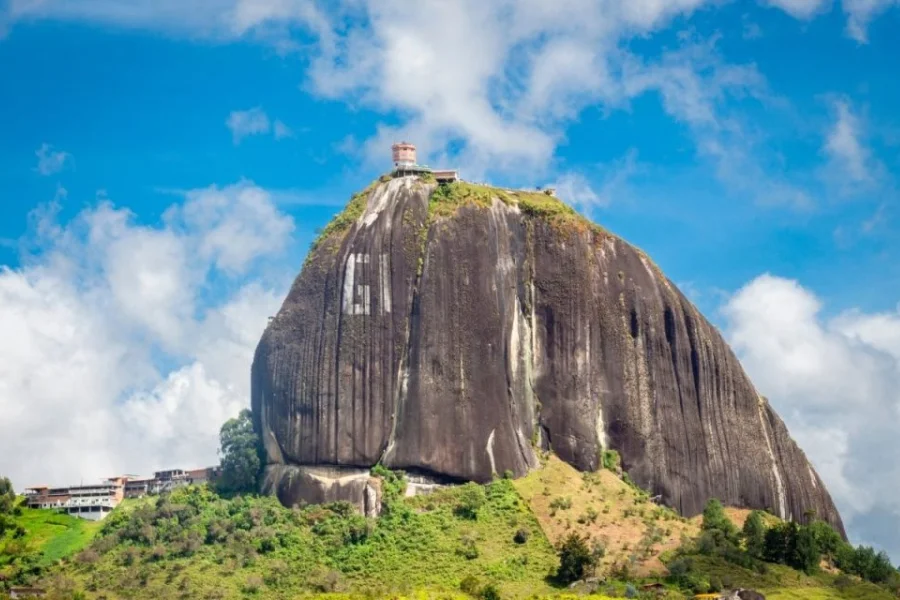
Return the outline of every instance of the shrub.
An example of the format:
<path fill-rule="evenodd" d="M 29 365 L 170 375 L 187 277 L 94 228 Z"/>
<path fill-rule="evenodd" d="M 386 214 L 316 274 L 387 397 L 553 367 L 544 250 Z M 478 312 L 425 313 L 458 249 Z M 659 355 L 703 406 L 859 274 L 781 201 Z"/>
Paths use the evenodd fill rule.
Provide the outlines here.
<path fill-rule="evenodd" d="M 473 482 L 469 482 L 460 487 L 457 498 L 457 503 L 455 507 L 455 513 L 464 518 L 473 519 L 477 519 L 478 511 L 486 502 L 486 496 L 483 487 Z"/>
<path fill-rule="evenodd" d="M 458 554 L 469 560 L 473 560 L 479 557 L 479 553 L 476 544 L 476 538 L 467 534 L 463 534 L 460 539 L 460 546 L 457 551 Z"/>
<path fill-rule="evenodd" d="M 550 502 L 549 507 L 552 511 L 561 510 L 565 510 L 570 509 L 572 505 L 571 498 L 567 497 L 557 497 Z"/>
<path fill-rule="evenodd" d="M 595 564 L 595 560 L 588 546 L 586 538 L 573 532 L 568 535 L 558 546 L 558 553 L 560 564 L 556 574 L 557 580 L 563 584 L 568 584 L 583 578 L 591 573 Z"/>
<path fill-rule="evenodd" d="M 75 561 L 80 564 L 93 564 L 97 562 L 100 558 L 99 553 L 95 550 L 89 548 L 82 551 L 75 556 Z"/>
<path fill-rule="evenodd" d="M 530 531 L 526 528 L 522 527 L 517 530 L 513 538 L 515 543 L 519 544 L 523 544 L 527 542 L 530 536 Z"/>
<path fill-rule="evenodd" d="M 311 574 L 309 580 L 309 585 L 314 591 L 321 592 L 334 592 L 339 591 L 343 585 L 343 576 L 341 572 L 333 569 L 327 569 L 321 568 Z"/>
<path fill-rule="evenodd" d="M 582 515 L 577 519 L 580 524 L 594 523 L 599 515 L 598 511 L 592 507 L 588 507 Z"/>
<path fill-rule="evenodd" d="M 601 456 L 602 467 L 605 469 L 617 472 L 621 466 L 621 458 L 619 454 L 616 450 L 603 450 Z"/>
<path fill-rule="evenodd" d="M 481 584 L 478 578 L 472 575 L 469 575 L 462 579 L 459 585 L 461 591 L 476 598 L 479 594 L 481 589 Z"/>
<path fill-rule="evenodd" d="M 483 587 L 480 593 L 480 598 L 483 600 L 500 600 L 501 597 L 499 591 L 493 583 L 489 583 Z"/>
<path fill-rule="evenodd" d="M 257 594 L 262 587 L 264 582 L 260 576 L 256 575 L 250 575 L 247 579 L 243 587 L 244 593 Z"/>

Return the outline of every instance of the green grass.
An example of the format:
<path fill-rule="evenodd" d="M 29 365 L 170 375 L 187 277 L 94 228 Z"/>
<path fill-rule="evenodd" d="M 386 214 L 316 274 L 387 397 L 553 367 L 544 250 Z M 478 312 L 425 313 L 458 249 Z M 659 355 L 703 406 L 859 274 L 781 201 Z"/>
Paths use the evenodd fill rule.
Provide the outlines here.
<path fill-rule="evenodd" d="M 99 530 L 101 524 L 84 520 L 50 510 L 22 508 L 22 515 L 14 518 L 16 524 L 24 527 L 26 534 L 20 540 L 30 552 L 34 552 L 40 555 L 39 564 L 48 565 L 79 551 L 88 545 Z M 11 531 L 0 541 L 4 545 L 14 541 Z M 4 558 L 0 556 L 0 566 Z"/>

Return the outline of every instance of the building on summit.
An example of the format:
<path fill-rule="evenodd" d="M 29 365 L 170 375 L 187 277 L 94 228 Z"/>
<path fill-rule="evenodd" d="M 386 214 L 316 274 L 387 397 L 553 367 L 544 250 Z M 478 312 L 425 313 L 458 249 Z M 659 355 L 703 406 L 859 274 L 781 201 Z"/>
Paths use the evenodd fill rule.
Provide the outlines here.
<path fill-rule="evenodd" d="M 155 472 L 153 477 L 142 478 L 130 475 L 113 477 L 99 484 L 51 488 L 45 485 L 33 486 L 25 490 L 26 503 L 29 508 L 48 509 L 55 509 L 73 516 L 94 521 L 104 519 L 124 498 L 137 498 L 149 495 L 156 495 L 190 484 L 203 484 L 215 479 L 220 473 L 219 466 L 192 470 L 175 469 Z"/>
<path fill-rule="evenodd" d="M 392 144 L 392 159 L 394 167 L 394 175 L 401 176 L 430 173 L 438 183 L 447 183 L 454 182 L 459 180 L 459 174 L 457 170 L 453 169 L 432 169 L 426 165 L 418 165 L 417 160 L 416 149 L 415 145 L 405 141 Z"/>

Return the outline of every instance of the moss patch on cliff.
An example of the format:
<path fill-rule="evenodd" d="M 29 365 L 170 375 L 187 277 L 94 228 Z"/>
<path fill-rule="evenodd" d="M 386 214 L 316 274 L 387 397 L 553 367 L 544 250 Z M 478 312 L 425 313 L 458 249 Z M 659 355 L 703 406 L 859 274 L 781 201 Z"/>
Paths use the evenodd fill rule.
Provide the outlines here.
<path fill-rule="evenodd" d="M 365 189 L 352 195 L 350 200 L 343 210 L 334 217 L 319 233 L 311 245 L 310 250 L 310 254 L 320 247 L 323 242 L 333 235 L 339 233 L 346 233 L 365 211 L 368 201 L 369 194 L 378 182 L 378 180 Z"/>
<path fill-rule="evenodd" d="M 493 197 L 500 197 L 503 191 L 486 186 L 460 181 L 437 186 L 429 200 L 429 219 L 452 216 L 459 208 L 465 205 L 473 205 L 485 208 L 491 207 Z"/>
<path fill-rule="evenodd" d="M 564 229 L 573 230 L 582 233 L 589 231 L 600 233 L 607 233 L 604 229 L 581 215 L 571 206 L 555 196 L 541 191 L 515 190 L 461 181 L 437 186 L 429 202 L 429 219 L 452 216 L 461 207 L 467 204 L 489 209 L 495 198 L 508 205 L 517 207 L 528 218 L 539 219 Z"/>

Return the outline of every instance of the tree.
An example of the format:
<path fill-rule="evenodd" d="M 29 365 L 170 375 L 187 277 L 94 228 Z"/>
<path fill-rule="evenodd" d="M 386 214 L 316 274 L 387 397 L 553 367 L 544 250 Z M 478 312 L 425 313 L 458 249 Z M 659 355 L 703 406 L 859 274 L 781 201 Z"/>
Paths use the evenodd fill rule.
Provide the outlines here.
<path fill-rule="evenodd" d="M 781 523 L 768 529 L 765 535 L 763 557 L 768 562 L 786 564 L 788 556 L 792 553 L 792 549 L 795 544 L 793 537 L 792 523 Z"/>
<path fill-rule="evenodd" d="M 818 567 L 821 555 L 814 531 L 808 525 L 797 528 L 796 542 L 792 556 L 789 557 L 789 566 L 807 573 L 813 573 Z"/>
<path fill-rule="evenodd" d="M 222 491 L 231 493 L 252 492 L 256 491 L 258 478 L 261 468 L 260 448 L 259 439 L 254 430 L 252 420 L 252 412 L 248 409 L 243 409 L 237 418 L 230 419 L 222 427 L 220 431 L 220 448 L 222 475 L 217 487 Z"/>
<path fill-rule="evenodd" d="M 12 518 L 9 516 L 13 511 L 15 504 L 16 496 L 11 483 L 9 479 L 5 477 L 0 477 L 0 536 L 3 536 L 7 530 L 11 530 L 15 528 L 15 524 Z"/>
<path fill-rule="evenodd" d="M 560 561 L 560 565 L 557 571 L 557 580 L 563 584 L 568 584 L 583 578 L 591 573 L 595 565 L 595 560 L 587 543 L 587 538 L 581 536 L 576 533 L 572 532 L 558 545 L 558 553 Z"/>
<path fill-rule="evenodd" d="M 5 477 L 0 477 L 0 515 L 11 513 L 15 504 L 16 496 L 12 485 L 9 479 Z"/>
<path fill-rule="evenodd" d="M 707 503 L 703 513 L 702 529 L 706 531 L 711 530 L 721 531 L 727 539 L 732 540 L 736 537 L 736 528 L 724 512 L 724 508 L 720 501 L 715 498 L 711 498 Z"/>
<path fill-rule="evenodd" d="M 839 550 L 845 543 L 838 533 L 827 523 L 821 520 L 815 520 L 808 526 L 814 534 L 821 553 L 829 557 L 833 560 L 837 555 Z"/>
<path fill-rule="evenodd" d="M 747 552 L 753 557 L 759 559 L 763 557 L 765 546 L 766 527 L 762 517 L 762 512 L 757 510 L 753 510 L 745 521 L 742 531 L 742 536 L 745 542 Z"/>

